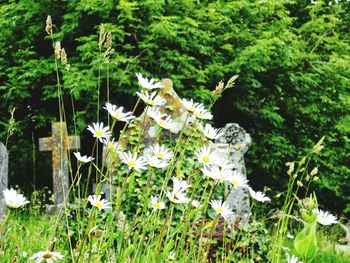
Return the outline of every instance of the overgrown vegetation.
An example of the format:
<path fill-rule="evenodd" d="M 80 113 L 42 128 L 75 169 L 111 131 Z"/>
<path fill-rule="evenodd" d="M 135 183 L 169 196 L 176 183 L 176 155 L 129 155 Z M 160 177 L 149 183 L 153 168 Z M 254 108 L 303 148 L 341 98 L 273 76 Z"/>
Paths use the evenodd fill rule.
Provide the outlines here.
<path fill-rule="evenodd" d="M 3 117 L 1 135 L 13 157 L 24 161 L 11 167 L 12 184 L 24 176 L 21 171 L 29 167 L 33 175 L 27 179 L 35 189 L 48 183 L 37 177 L 38 169 L 45 165 L 36 148 L 36 141 L 52 120 L 67 121 L 71 131 L 90 143 L 84 145 L 82 152 L 89 151 L 96 159 L 75 153 L 78 163 L 70 162 L 71 184 L 65 200 L 71 202 L 57 211 L 54 217 L 44 217 L 47 190 L 33 193 L 30 208 L 22 212 L 15 209 L 26 204 L 26 199 L 12 190 L 5 190 L 4 195 L 9 209 L 5 220 L 1 221 L 0 257 L 6 261 L 19 262 L 30 260 L 62 259 L 68 262 L 167 262 L 248 261 L 295 262 L 294 253 L 304 262 L 345 261 L 345 256 L 335 253 L 331 239 L 339 239 L 339 231 L 332 235 L 321 233 L 316 224 L 329 225 L 339 223 L 336 217 L 319 209 L 319 205 L 340 200 L 339 206 L 334 208 L 344 214 L 349 213 L 347 180 L 350 176 L 347 160 L 349 147 L 349 33 L 345 26 L 349 19 L 347 1 L 326 2 L 284 1 L 230 1 L 198 3 L 190 0 L 173 3 L 158 1 L 101 1 L 52 3 L 36 2 L 27 10 L 28 0 L 2 4 L 0 24 L 5 27 L 0 37 L 0 49 L 4 56 L 0 60 L 2 101 L 4 108 L 11 109 L 11 118 Z M 218 114 L 217 124 L 236 120 L 252 134 L 254 145 L 247 156 L 250 184 L 210 144 L 221 132 L 205 124 L 213 118 L 211 110 Z M 226 202 L 227 189 L 247 188 L 253 200 L 249 215 L 235 215 Z M 145 75 L 171 78 L 182 97 L 190 97 L 195 101 L 183 99 L 177 101 L 186 108 L 179 117 L 175 104 L 168 104 L 164 98 L 175 100 L 173 94 L 156 92 L 163 87 L 157 79 L 151 81 L 137 73 L 138 85 L 134 73 L 140 71 Z M 250 186 L 261 189 L 265 183 L 275 189 L 269 192 L 274 201 L 266 207 L 255 203 L 270 201 L 263 192 L 255 192 Z M 102 187 L 108 181 L 116 192 L 109 201 L 102 199 Z M 53 11 L 54 22 L 48 17 L 46 24 L 46 43 L 42 24 L 43 12 Z M 284 163 L 296 156 L 298 161 L 286 163 L 289 176 L 284 176 Z M 280 208 L 265 219 L 267 208 Z M 36 243 L 24 244 L 29 237 L 37 237 Z M 211 88 L 220 79 L 229 79 L 227 83 L 220 82 L 212 92 Z M 86 134 L 86 126 L 96 120 L 88 129 L 96 140 Z M 108 148 L 101 158 L 101 142 Z M 43 221 L 44 229 L 34 223 L 39 218 Z M 121 100 L 124 108 L 109 104 Z M 143 102 L 147 105 L 142 116 L 136 117 L 142 110 Z M 222 104 L 215 104 L 225 90 Z M 235 91 L 228 90 L 237 79 Z M 96 189 L 90 190 L 92 181 L 96 182 Z M 230 77 L 234 73 L 239 73 L 242 78 Z M 23 236 L 16 235 L 23 228 Z"/>
<path fill-rule="evenodd" d="M 208 103 L 210 90 L 219 80 L 226 79 L 233 73 L 242 75 L 235 90 L 227 93 L 225 97 L 214 109 L 216 116 L 215 122 L 219 126 L 227 122 L 237 122 L 252 134 L 253 144 L 247 156 L 249 178 L 257 185 L 263 183 L 278 190 L 282 189 L 286 182 L 281 175 L 284 163 L 293 156 L 303 155 L 299 150 L 310 145 L 325 134 L 327 147 L 317 162 L 322 166 L 320 180 L 316 189 L 322 193 L 320 201 L 338 212 L 349 212 L 349 191 L 347 186 L 350 176 L 350 171 L 347 163 L 349 156 L 349 44 L 350 34 L 348 29 L 350 9 L 348 1 L 318 1 L 317 5 L 305 0 L 277 1 L 209 1 L 202 3 L 189 0 L 167 2 L 159 0 L 135 1 L 37 1 L 21 0 L 14 2 L 2 1 L 0 9 L 0 50 L 1 122 L 4 126 L 10 110 L 16 107 L 15 118 L 20 121 L 13 139 L 18 143 L 10 145 L 10 160 L 11 183 L 26 182 L 26 186 L 35 184 L 39 188 L 49 184 L 50 173 L 40 174 L 50 162 L 49 156 L 37 153 L 36 143 L 39 137 L 46 136 L 51 121 L 58 118 L 56 103 L 57 94 L 50 45 L 44 38 L 42 18 L 49 13 L 54 17 L 54 37 L 64 45 L 72 68 L 62 74 L 62 87 L 70 130 L 74 131 L 72 117 L 75 112 L 77 130 L 84 141 L 89 140 L 81 131 L 93 120 L 96 113 L 98 76 L 104 79 L 109 74 L 110 98 L 129 108 L 135 101 L 130 95 L 136 90 L 133 73 L 142 70 L 144 74 L 172 78 L 177 92 Z M 109 59 L 109 63 L 102 63 L 101 71 L 98 70 L 101 56 L 97 45 L 98 33 L 97 24 L 104 22 L 107 30 L 112 32 L 114 53 Z M 101 88 L 100 104 L 106 100 L 106 89 Z M 0 140 L 5 140 L 6 135 L 2 126 Z M 76 108 L 71 108 L 71 94 Z M 100 87 L 105 87 L 105 83 L 101 80 Z M 20 163 L 13 164 L 20 158 Z"/>

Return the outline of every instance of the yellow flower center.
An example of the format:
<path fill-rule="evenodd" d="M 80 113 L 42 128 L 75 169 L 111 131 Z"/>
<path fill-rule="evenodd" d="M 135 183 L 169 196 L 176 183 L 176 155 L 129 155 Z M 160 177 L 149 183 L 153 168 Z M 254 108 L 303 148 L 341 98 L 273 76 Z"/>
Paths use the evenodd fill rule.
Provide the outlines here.
<path fill-rule="evenodd" d="M 222 213 L 223 212 L 222 208 L 217 208 L 216 211 L 218 213 Z"/>
<path fill-rule="evenodd" d="M 96 136 L 102 136 L 103 134 L 103 132 L 101 131 L 97 131 L 95 132 Z"/>
<path fill-rule="evenodd" d="M 43 254 L 43 259 L 47 260 L 45 259 L 51 259 L 53 256 L 54 255 L 50 252 L 45 252 L 47 253 Z"/>
<path fill-rule="evenodd" d="M 235 179 L 231 180 L 231 182 L 234 186 L 238 186 L 239 184 L 240 183 L 236 180 Z"/>
<path fill-rule="evenodd" d="M 96 202 L 94 206 L 98 208 L 98 209 L 102 209 L 103 205 L 101 202 Z"/>
<path fill-rule="evenodd" d="M 167 123 L 166 122 L 161 120 L 160 122 L 159 120 L 159 125 L 162 126 L 163 126 Z"/>
<path fill-rule="evenodd" d="M 154 106 L 155 102 L 152 100 L 148 100 L 147 102 L 149 105 Z"/>
<path fill-rule="evenodd" d="M 165 157 L 164 154 L 160 153 L 159 152 L 156 156 L 161 159 L 163 159 Z"/>
<path fill-rule="evenodd" d="M 134 161 L 130 161 L 126 164 L 128 164 L 128 166 L 132 167 L 136 167 L 136 162 Z"/>
<path fill-rule="evenodd" d="M 161 204 L 160 203 L 156 203 L 152 206 L 154 206 L 154 208 L 159 209 L 161 209 Z"/>
<path fill-rule="evenodd" d="M 202 158 L 203 162 L 208 163 L 209 161 L 209 156 L 205 156 Z"/>

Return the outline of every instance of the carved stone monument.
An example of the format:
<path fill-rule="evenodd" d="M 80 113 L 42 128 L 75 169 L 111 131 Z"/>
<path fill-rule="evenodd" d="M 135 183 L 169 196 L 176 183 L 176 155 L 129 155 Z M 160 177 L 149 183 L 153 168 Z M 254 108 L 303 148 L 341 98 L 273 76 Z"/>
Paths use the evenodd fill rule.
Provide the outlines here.
<path fill-rule="evenodd" d="M 177 94 L 173 88 L 173 83 L 171 79 L 162 79 L 163 88 L 159 90 L 158 95 L 163 98 L 166 102 L 165 106 L 160 107 L 154 106 L 160 109 L 161 113 L 171 115 L 173 121 L 177 123 L 180 130 L 185 120 L 188 113 L 180 98 Z M 146 110 L 144 110 L 140 117 L 143 120 L 136 129 L 140 129 L 144 130 L 142 138 L 142 142 L 146 147 L 153 144 L 157 142 L 157 136 L 155 132 L 156 126 L 149 116 L 146 114 Z M 167 130 L 162 130 L 164 136 L 171 138 L 176 138 L 178 131 L 173 131 L 173 133 Z M 124 147 L 127 142 L 130 130 L 123 135 L 121 142 Z M 188 118 L 187 122 L 188 124 L 190 120 Z"/>
<path fill-rule="evenodd" d="M 79 136 L 68 136 L 67 132 L 66 123 L 62 122 L 52 123 L 52 137 L 40 138 L 39 141 L 39 151 L 52 151 L 53 182 L 53 189 L 54 201 L 55 205 L 59 205 L 63 203 L 69 188 L 68 159 L 68 150 L 80 149 L 80 140 Z"/>
<path fill-rule="evenodd" d="M 8 186 L 8 155 L 6 147 L 0 142 L 0 219 L 6 215 L 6 205 L 3 194 L 3 190 L 5 190 Z"/>
<path fill-rule="evenodd" d="M 216 147 L 224 153 L 225 152 L 230 156 L 227 156 L 234 165 L 234 169 L 239 173 L 246 177 L 246 172 L 244 159 L 244 155 L 250 147 L 251 143 L 251 136 L 241 127 L 235 123 L 227 123 L 225 127 L 220 130 L 225 134 L 216 140 Z M 233 210 L 236 216 L 245 217 L 249 212 L 250 206 L 249 197 L 249 193 L 248 189 L 244 188 L 240 188 L 234 189 L 228 192 L 227 202 L 228 204 Z M 226 184 L 227 192 L 229 188 L 227 183 Z"/>

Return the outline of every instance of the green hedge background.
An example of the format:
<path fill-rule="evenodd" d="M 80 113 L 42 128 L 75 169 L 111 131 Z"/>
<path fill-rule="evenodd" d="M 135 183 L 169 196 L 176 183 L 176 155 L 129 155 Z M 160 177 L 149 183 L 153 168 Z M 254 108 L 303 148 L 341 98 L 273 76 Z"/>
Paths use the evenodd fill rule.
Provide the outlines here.
<path fill-rule="evenodd" d="M 105 23 L 107 31 L 112 31 L 114 53 L 109 62 L 110 74 L 111 102 L 131 109 L 136 99 L 134 94 L 137 89 L 136 71 L 150 77 L 171 78 L 178 93 L 183 97 L 191 97 L 199 101 L 208 102 L 210 92 L 219 80 L 227 80 L 234 74 L 240 75 L 235 88 L 226 92 L 223 98 L 214 108 L 215 124 L 219 127 L 228 122 L 237 122 L 251 134 L 254 143 L 247 154 L 248 177 L 256 189 L 262 189 L 265 184 L 275 190 L 284 190 L 287 179 L 285 162 L 299 158 L 322 136 L 326 136 L 325 148 L 314 165 L 319 165 L 319 181 L 313 190 L 318 190 L 319 202 L 335 212 L 350 213 L 350 80 L 350 4 L 347 0 L 329 1 L 312 4 L 306 0 L 255 0 L 213 1 L 179 0 L 175 1 L 155 0 L 126 1 L 100 0 L 62 1 L 32 0 L 0 1 L 0 140 L 5 141 L 7 124 L 10 110 L 15 106 L 16 131 L 9 141 L 10 159 L 10 182 L 27 188 L 28 193 L 34 187 L 39 188 L 49 184 L 51 156 L 47 153 L 39 153 L 37 149 L 38 138 L 49 135 L 51 121 L 58 119 L 57 92 L 51 41 L 45 33 L 45 21 L 48 14 L 53 17 L 55 39 L 59 40 L 66 50 L 71 69 L 62 73 L 64 98 L 70 132 L 73 133 L 71 95 L 75 106 L 77 127 L 84 143 L 83 152 L 88 153 L 90 136 L 86 131 L 86 126 L 96 120 L 97 88 L 99 52 L 97 44 L 100 23 Z M 101 105 L 106 99 L 106 64 L 102 64 Z M 101 109 L 101 116 L 107 116 Z"/>

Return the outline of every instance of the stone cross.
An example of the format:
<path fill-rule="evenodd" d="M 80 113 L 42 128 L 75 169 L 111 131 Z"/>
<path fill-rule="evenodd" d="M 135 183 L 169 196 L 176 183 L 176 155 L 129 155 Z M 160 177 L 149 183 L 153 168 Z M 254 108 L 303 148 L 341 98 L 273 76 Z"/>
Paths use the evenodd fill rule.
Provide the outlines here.
<path fill-rule="evenodd" d="M 0 219 L 6 215 L 6 205 L 5 200 L 3 194 L 3 190 L 5 190 L 8 186 L 8 155 L 6 147 L 0 142 Z"/>
<path fill-rule="evenodd" d="M 230 159 L 234 165 L 234 169 L 239 173 L 246 177 L 246 172 L 244 159 L 244 155 L 247 151 L 251 144 L 251 136 L 241 127 L 235 123 L 228 123 L 220 130 L 225 134 L 217 139 L 215 147 L 224 154 L 229 155 L 225 157 Z M 226 189 L 228 195 L 226 201 L 230 207 L 234 210 L 235 215 L 242 218 L 248 215 L 250 207 L 249 197 L 249 193 L 248 189 L 244 188 L 233 189 L 229 191 L 228 184 L 226 184 Z"/>
<path fill-rule="evenodd" d="M 66 125 L 66 123 L 62 122 L 56 122 L 52 124 L 52 137 L 40 138 L 39 141 L 39 151 L 52 151 L 53 182 L 53 189 L 54 201 L 55 205 L 59 205 L 63 203 L 66 194 L 67 194 L 69 187 L 68 162 L 68 150 L 79 149 L 80 147 L 80 140 L 79 136 L 68 136 Z"/>

